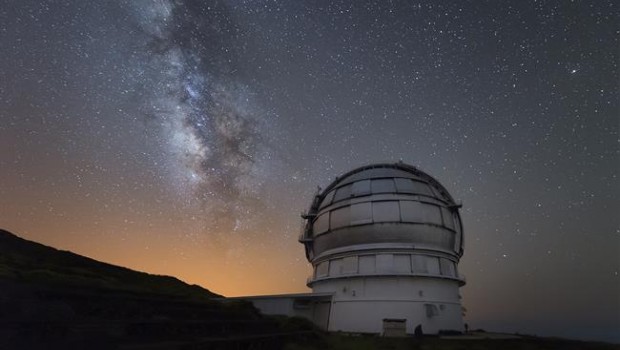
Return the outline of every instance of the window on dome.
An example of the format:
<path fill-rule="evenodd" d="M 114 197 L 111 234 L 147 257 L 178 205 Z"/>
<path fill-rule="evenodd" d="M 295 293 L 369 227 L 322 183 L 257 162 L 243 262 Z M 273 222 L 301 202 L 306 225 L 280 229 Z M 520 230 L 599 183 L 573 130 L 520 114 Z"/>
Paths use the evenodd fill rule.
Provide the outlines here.
<path fill-rule="evenodd" d="M 354 196 L 358 196 L 368 194 L 370 194 L 370 185 L 371 181 L 369 180 L 361 180 L 363 181 L 359 181 L 352 184 L 352 195 Z"/>
<path fill-rule="evenodd" d="M 351 185 L 345 185 L 345 186 L 338 188 L 335 193 L 334 197 L 333 202 L 336 202 L 341 200 L 346 199 L 351 197 Z"/>
<path fill-rule="evenodd" d="M 393 179 L 389 178 L 391 179 L 376 179 L 372 180 L 371 185 L 372 189 L 372 193 L 393 193 L 396 191 Z"/>

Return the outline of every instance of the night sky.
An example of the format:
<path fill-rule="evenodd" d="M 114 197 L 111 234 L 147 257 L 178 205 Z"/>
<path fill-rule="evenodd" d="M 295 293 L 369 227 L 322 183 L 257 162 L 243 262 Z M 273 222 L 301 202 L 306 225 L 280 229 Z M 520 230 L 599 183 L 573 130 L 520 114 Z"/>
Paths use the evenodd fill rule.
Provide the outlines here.
<path fill-rule="evenodd" d="M 435 176 L 462 204 L 466 252 L 458 268 L 468 281 L 461 290 L 470 328 L 620 341 L 620 181 L 618 40 L 620 33 L 618 4 L 611 1 L 279 1 L 53 1 L 3 0 L 0 9 L 0 226 L 26 238 L 115 264 L 152 273 L 171 275 L 228 296 L 308 291 L 304 283 L 311 270 L 298 239 L 301 212 L 309 207 L 313 194 L 342 173 L 367 163 L 405 161 Z"/>

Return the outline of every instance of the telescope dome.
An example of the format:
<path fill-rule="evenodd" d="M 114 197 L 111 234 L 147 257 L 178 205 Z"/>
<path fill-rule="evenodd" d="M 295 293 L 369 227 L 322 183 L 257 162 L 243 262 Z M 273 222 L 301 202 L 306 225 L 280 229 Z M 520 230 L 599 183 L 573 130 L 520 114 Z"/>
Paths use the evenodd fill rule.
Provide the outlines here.
<path fill-rule="evenodd" d="M 307 221 L 301 239 L 305 246 L 307 258 L 311 261 L 326 253 L 333 253 L 342 250 L 350 251 L 383 248 L 398 250 L 403 249 L 413 249 L 436 250 L 449 255 L 458 261 L 463 252 L 462 226 L 457 204 L 444 186 L 428 174 L 410 165 L 399 163 L 374 164 L 357 168 L 338 177 L 322 191 L 316 195 L 305 217 Z"/>

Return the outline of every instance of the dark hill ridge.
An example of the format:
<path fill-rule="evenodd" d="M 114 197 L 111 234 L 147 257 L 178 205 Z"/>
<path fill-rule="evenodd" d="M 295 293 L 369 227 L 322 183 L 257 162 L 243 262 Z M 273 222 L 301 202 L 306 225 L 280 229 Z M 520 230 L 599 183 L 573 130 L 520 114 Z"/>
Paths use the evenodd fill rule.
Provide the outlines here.
<path fill-rule="evenodd" d="M 59 250 L 34 242 L 23 239 L 7 231 L 0 229 L 0 278 L 32 283 L 42 283 L 49 286 L 54 286 L 109 289 L 140 293 L 150 293 L 202 298 L 222 297 L 196 285 L 189 285 L 173 277 L 154 275 L 136 271 L 126 268 L 97 261 L 71 252 Z"/>
<path fill-rule="evenodd" d="M 224 303 L 212 299 L 220 296 L 198 286 L 187 284 L 173 277 L 152 275 L 101 262 L 66 251 L 62 251 L 20 238 L 6 230 L 0 230 L 0 349 L 178 349 L 182 348 L 217 349 L 279 349 L 287 340 L 304 338 L 311 328 L 303 323 L 291 329 L 278 320 L 261 315 L 250 303 L 233 301 Z"/>

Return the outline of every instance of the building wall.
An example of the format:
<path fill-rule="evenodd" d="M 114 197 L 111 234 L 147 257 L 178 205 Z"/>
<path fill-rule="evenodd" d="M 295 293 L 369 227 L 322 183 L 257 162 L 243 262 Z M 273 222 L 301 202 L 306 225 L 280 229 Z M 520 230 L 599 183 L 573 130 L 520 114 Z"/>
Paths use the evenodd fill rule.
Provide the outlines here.
<path fill-rule="evenodd" d="M 331 303 L 331 297 L 322 296 L 316 297 L 276 296 L 263 296 L 259 297 L 253 297 L 241 298 L 253 303 L 254 306 L 265 315 L 281 315 L 291 317 L 300 317 L 305 318 L 311 321 L 321 329 L 328 330 L 328 323 L 330 315 Z"/>
<path fill-rule="evenodd" d="M 261 311 L 261 313 L 268 315 L 282 315 L 291 317 L 295 315 L 295 311 L 293 308 L 293 298 L 281 298 L 275 297 L 273 298 L 247 299 L 252 302 L 255 307 Z"/>
<path fill-rule="evenodd" d="M 458 281 L 447 279 L 416 277 L 355 277 L 351 278 L 317 281 L 313 286 L 313 290 L 320 293 L 329 292 L 334 292 L 328 331 L 338 331 L 368 333 L 383 333 L 383 319 L 405 319 L 407 332 L 413 335 L 416 325 L 422 325 L 423 332 L 433 334 L 443 330 L 463 331 L 462 313 L 458 289 L 459 285 Z"/>

